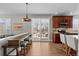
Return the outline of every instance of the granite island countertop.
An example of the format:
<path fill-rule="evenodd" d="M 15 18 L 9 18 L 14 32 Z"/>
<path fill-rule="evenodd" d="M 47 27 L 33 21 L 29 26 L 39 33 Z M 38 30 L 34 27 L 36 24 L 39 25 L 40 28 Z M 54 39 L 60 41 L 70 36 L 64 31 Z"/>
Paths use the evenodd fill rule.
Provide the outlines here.
<path fill-rule="evenodd" d="M 67 35 L 78 35 L 78 32 L 70 31 L 62 31 L 62 30 L 57 32 Z"/>

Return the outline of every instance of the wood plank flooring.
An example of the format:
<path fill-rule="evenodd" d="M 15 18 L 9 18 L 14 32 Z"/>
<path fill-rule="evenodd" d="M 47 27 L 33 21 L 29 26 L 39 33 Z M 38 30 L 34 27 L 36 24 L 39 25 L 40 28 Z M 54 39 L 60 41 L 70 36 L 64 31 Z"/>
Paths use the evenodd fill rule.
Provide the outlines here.
<path fill-rule="evenodd" d="M 63 45 L 54 43 L 48 42 L 32 42 L 32 44 L 29 51 L 28 52 L 27 54 L 26 52 L 26 56 L 65 56 L 65 54 L 62 50 L 62 46 Z"/>

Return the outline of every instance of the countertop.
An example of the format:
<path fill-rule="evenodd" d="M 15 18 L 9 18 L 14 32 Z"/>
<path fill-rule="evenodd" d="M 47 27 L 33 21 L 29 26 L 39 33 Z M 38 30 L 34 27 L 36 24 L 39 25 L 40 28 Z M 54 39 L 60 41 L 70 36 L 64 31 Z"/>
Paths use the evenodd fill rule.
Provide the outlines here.
<path fill-rule="evenodd" d="M 78 32 L 70 31 L 57 31 L 60 33 L 67 35 L 78 35 Z"/>

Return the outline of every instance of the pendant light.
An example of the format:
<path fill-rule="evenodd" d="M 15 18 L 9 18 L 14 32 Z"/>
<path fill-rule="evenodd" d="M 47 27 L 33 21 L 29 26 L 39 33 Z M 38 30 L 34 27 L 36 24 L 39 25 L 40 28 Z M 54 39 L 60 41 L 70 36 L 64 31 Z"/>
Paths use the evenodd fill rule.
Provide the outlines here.
<path fill-rule="evenodd" d="M 24 3 L 26 4 L 26 18 L 25 16 L 24 21 L 31 21 L 31 20 L 28 16 L 28 3 Z"/>

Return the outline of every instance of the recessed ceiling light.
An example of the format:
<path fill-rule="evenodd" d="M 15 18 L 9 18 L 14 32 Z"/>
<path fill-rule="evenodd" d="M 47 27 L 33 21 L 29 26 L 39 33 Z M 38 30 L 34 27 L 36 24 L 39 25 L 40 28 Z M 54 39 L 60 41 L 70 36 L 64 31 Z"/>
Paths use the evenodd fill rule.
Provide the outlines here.
<path fill-rule="evenodd" d="M 70 12 L 70 16 L 71 15 L 74 13 Z"/>
<path fill-rule="evenodd" d="M 57 12 L 53 13 L 56 15 L 59 13 Z"/>

